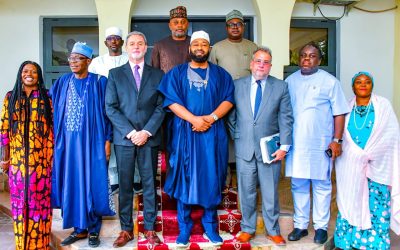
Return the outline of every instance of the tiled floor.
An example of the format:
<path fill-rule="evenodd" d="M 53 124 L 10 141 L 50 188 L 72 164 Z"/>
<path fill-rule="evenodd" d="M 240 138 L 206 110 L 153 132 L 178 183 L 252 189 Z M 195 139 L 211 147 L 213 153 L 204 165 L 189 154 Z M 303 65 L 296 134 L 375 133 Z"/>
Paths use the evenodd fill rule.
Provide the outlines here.
<path fill-rule="evenodd" d="M 1 249 L 8 250 L 14 250 L 15 248 L 13 228 L 12 221 L 11 217 L 0 211 L 0 239 Z"/>

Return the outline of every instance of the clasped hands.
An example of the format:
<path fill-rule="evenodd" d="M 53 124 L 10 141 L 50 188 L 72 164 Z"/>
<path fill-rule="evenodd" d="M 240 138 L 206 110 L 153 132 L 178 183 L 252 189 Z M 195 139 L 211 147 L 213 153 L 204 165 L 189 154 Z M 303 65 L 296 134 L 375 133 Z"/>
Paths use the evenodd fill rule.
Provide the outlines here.
<path fill-rule="evenodd" d="M 212 125 L 215 121 L 213 117 L 211 115 L 207 115 L 205 116 L 193 116 L 189 122 L 192 124 L 192 131 L 197 132 L 206 132 Z"/>
<path fill-rule="evenodd" d="M 142 146 L 149 140 L 147 139 L 151 136 L 145 131 L 141 130 L 142 131 L 137 131 L 132 135 L 129 137 L 127 138 L 131 140 L 131 142 L 137 146 Z"/>

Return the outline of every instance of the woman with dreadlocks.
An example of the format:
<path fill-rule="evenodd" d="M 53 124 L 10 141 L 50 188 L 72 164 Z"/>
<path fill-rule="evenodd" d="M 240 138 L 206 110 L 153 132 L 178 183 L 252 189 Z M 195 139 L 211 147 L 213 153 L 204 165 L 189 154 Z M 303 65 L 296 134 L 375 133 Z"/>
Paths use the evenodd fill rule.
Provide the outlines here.
<path fill-rule="evenodd" d="M 50 203 L 51 175 L 53 148 L 52 110 L 50 99 L 44 85 L 41 68 L 36 62 L 26 61 L 21 64 L 13 90 L 6 94 L 1 113 L 0 138 L 1 160 L 0 165 L 2 169 L 9 177 L 10 195 L 16 245 L 16 250 L 35 249 L 49 249 L 52 212 Z"/>

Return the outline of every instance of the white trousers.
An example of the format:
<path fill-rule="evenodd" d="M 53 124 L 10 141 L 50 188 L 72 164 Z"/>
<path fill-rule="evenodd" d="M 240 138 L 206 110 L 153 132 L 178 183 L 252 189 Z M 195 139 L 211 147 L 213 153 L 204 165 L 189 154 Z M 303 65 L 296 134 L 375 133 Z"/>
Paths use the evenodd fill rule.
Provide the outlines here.
<path fill-rule="evenodd" d="M 301 229 L 307 229 L 309 224 L 310 218 L 310 184 L 312 184 L 313 210 L 313 214 L 312 216 L 315 230 L 320 229 L 327 230 L 330 217 L 331 192 L 332 188 L 331 180 L 317 180 L 311 179 L 293 178 L 291 179 L 292 187 L 292 191 L 294 203 L 294 227 Z"/>

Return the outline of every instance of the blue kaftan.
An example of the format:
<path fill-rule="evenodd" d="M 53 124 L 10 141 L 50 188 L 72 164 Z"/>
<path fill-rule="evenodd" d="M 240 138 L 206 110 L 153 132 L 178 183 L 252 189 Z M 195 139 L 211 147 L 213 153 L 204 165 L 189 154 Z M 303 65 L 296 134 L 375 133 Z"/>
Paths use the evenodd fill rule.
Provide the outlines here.
<path fill-rule="evenodd" d="M 92 227 L 93 218 L 115 214 L 110 198 L 105 149 L 105 140 L 111 140 L 112 135 L 111 124 L 105 114 L 104 99 L 107 79 L 91 73 L 85 79 L 77 79 L 72 73 L 61 76 L 53 85 L 50 92 L 53 101 L 54 113 L 54 135 L 55 139 L 53 172 L 52 179 L 52 199 L 53 207 L 62 209 L 63 219 L 63 228 L 73 227 L 83 229 Z"/>
<path fill-rule="evenodd" d="M 169 124 L 170 139 L 168 143 L 170 169 L 167 175 L 164 190 L 167 194 L 179 200 L 185 204 L 196 204 L 208 208 L 215 207 L 221 202 L 222 192 L 225 183 L 228 158 L 228 139 L 223 119 L 221 119 L 214 123 L 210 129 L 205 132 L 192 132 L 192 125 L 188 122 L 174 115 Z M 164 107 L 176 103 L 183 106 L 191 113 L 198 116 L 211 114 L 222 102 L 226 101 L 234 103 L 234 85 L 231 76 L 222 68 L 213 64 L 209 63 L 209 76 L 208 83 L 203 86 L 199 86 L 189 83 L 187 74 L 188 64 L 178 65 L 166 74 L 160 84 L 159 90 L 165 96 Z"/>

